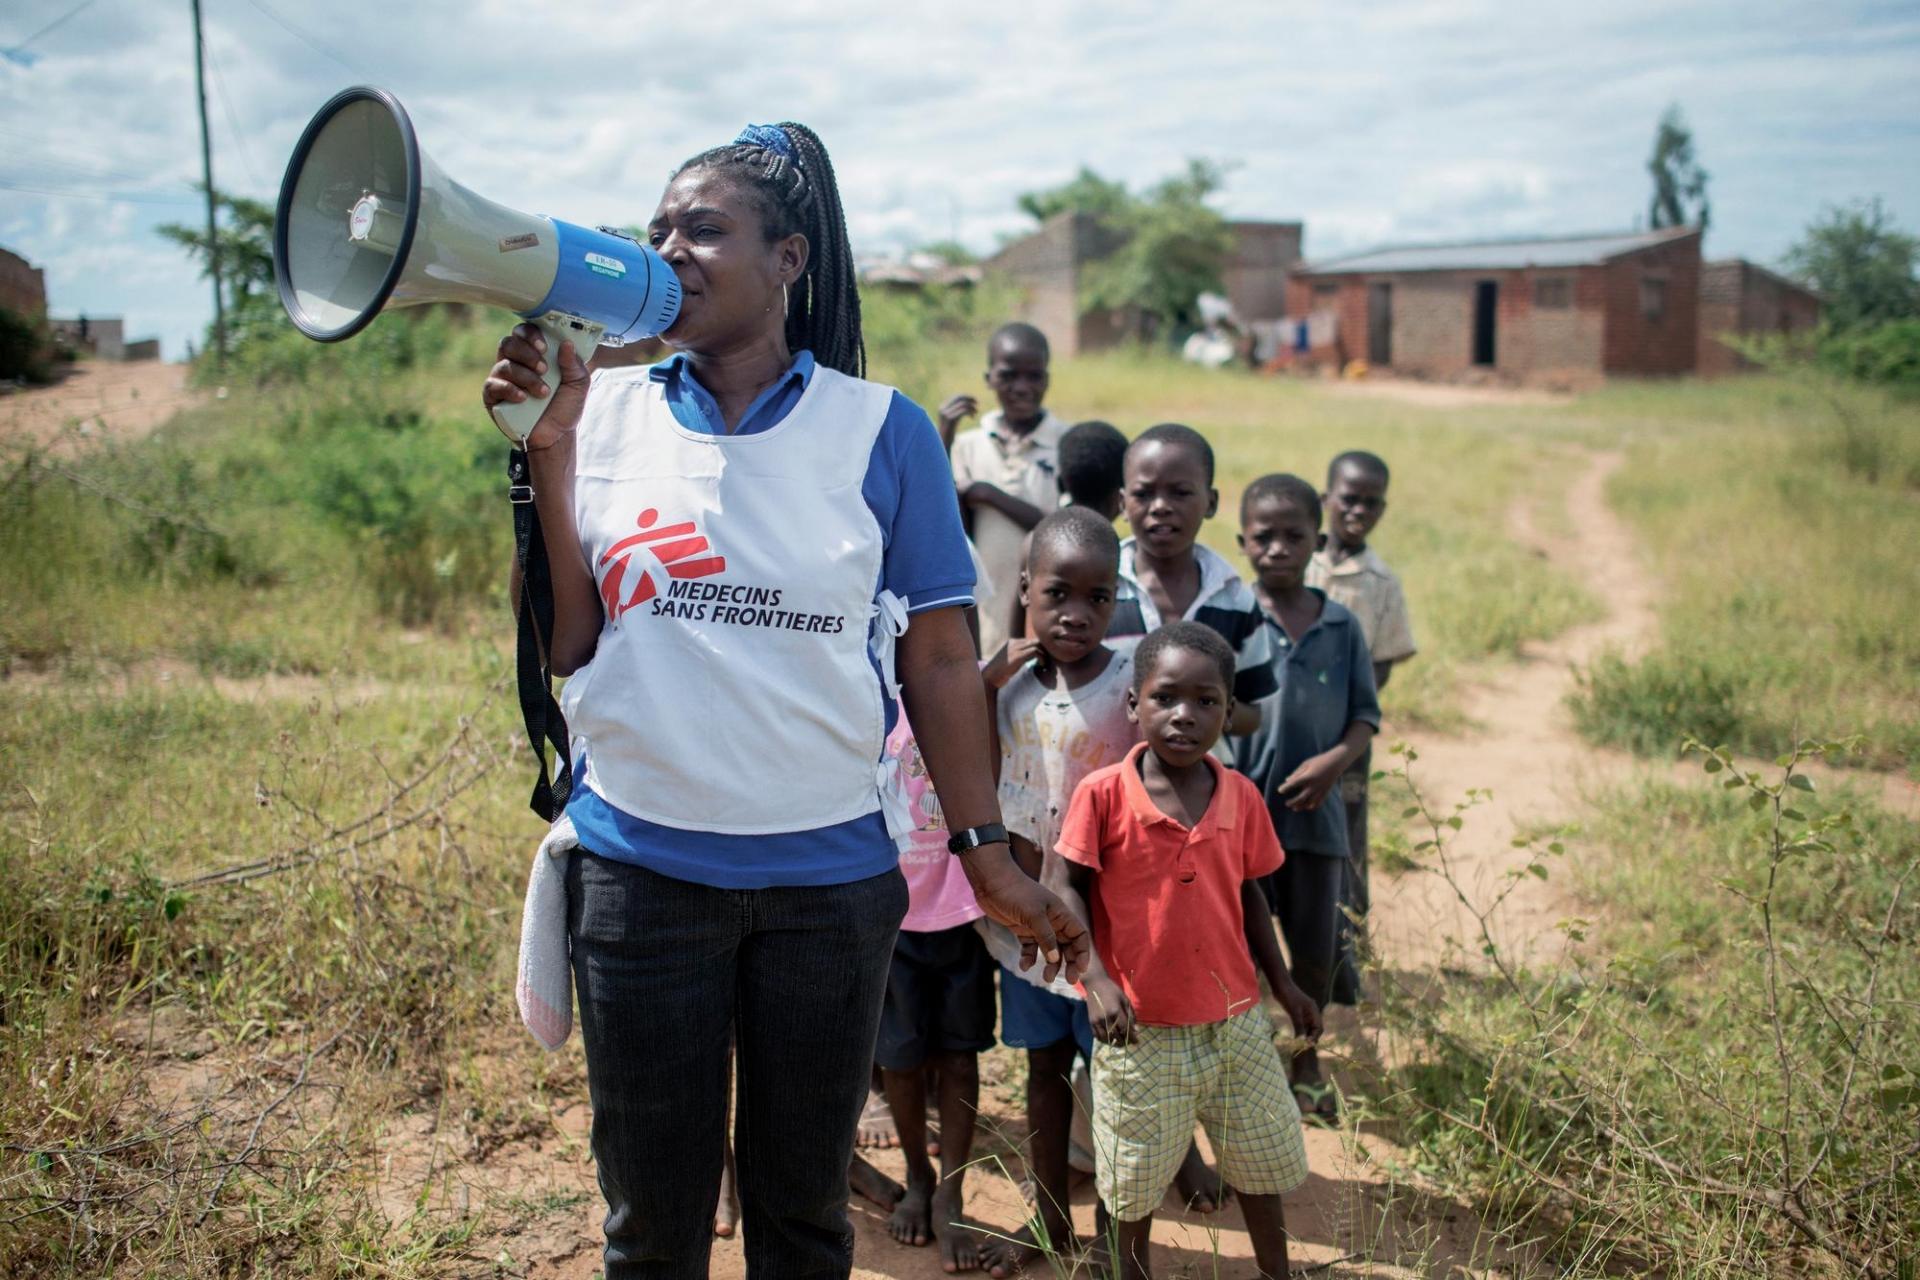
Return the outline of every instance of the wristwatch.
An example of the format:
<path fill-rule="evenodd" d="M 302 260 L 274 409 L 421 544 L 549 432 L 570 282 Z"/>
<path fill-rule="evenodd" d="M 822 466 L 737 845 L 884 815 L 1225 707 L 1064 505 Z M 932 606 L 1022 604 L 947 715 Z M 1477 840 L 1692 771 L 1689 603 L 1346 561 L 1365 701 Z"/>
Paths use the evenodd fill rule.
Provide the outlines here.
<path fill-rule="evenodd" d="M 952 834 L 948 842 L 949 853 L 960 855 L 989 844 L 1008 842 L 1008 833 L 1004 825 L 996 822 L 968 828 Z"/>

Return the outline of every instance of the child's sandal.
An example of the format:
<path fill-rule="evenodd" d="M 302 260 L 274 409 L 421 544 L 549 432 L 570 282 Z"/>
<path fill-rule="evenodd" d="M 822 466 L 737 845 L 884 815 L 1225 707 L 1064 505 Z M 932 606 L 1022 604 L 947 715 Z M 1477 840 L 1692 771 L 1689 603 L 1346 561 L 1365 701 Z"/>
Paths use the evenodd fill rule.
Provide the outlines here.
<path fill-rule="evenodd" d="M 1339 1107 L 1337 1091 L 1331 1083 L 1312 1084 L 1294 1083 L 1291 1088 L 1303 1120 L 1317 1122 L 1327 1127 L 1336 1126 L 1339 1116 Z"/>

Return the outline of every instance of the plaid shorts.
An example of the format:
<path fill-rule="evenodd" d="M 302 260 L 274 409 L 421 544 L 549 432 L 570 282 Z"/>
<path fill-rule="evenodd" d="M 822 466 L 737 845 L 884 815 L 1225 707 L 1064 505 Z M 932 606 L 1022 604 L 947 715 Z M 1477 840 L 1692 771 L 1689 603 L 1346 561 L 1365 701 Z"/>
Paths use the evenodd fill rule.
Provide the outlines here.
<path fill-rule="evenodd" d="M 1097 1044 L 1092 1069 L 1094 1101 L 1093 1132 L 1098 1193 L 1118 1220 L 1135 1221 L 1152 1216 L 1181 1166 L 1197 1122 L 1204 1125 L 1225 1180 L 1237 1190 L 1256 1195 L 1281 1194 L 1302 1184 L 1308 1171 L 1300 1117 L 1266 1011 L 1258 1006 L 1217 1023 L 1175 1027 L 1140 1025 L 1134 1045 Z"/>

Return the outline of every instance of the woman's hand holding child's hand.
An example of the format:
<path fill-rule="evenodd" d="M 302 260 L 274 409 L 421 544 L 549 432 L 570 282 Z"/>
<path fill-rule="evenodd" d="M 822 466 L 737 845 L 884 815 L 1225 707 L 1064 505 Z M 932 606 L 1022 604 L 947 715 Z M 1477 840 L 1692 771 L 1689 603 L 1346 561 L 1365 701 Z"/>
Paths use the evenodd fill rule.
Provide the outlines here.
<path fill-rule="evenodd" d="M 1110 977 L 1088 977 L 1083 984 L 1093 1036 L 1102 1043 L 1116 1045 L 1133 1044 L 1137 1038 L 1134 1010 L 1126 995 Z"/>
<path fill-rule="evenodd" d="M 1091 942 L 1088 930 L 1057 896 L 1018 868 L 1005 845 L 987 845 L 961 856 L 964 869 L 982 912 L 1014 933 L 1021 946 L 1020 970 L 1025 972 L 1044 959 L 1043 978 L 1050 983 L 1058 975 L 1073 983 L 1086 971 Z"/>
<path fill-rule="evenodd" d="M 1029 637 L 1009 638 L 983 669 L 983 677 L 988 685 L 995 689 L 1003 689 L 1016 674 L 1041 653 L 1039 640 Z"/>
<path fill-rule="evenodd" d="M 1348 763 L 1347 753 L 1337 747 L 1305 760 L 1276 788 L 1276 793 L 1291 811 L 1312 811 L 1321 805 L 1338 782 Z"/>

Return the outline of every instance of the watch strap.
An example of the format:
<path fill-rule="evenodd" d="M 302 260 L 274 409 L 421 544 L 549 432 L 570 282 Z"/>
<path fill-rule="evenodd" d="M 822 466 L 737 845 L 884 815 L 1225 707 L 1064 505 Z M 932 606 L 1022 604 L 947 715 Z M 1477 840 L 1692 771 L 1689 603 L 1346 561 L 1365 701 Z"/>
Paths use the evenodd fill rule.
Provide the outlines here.
<path fill-rule="evenodd" d="M 1008 842 L 1008 833 L 1004 825 L 996 822 L 968 828 L 951 834 L 948 843 L 950 854 L 963 854 L 989 844 Z"/>

